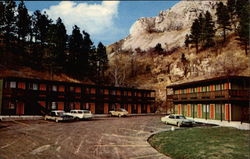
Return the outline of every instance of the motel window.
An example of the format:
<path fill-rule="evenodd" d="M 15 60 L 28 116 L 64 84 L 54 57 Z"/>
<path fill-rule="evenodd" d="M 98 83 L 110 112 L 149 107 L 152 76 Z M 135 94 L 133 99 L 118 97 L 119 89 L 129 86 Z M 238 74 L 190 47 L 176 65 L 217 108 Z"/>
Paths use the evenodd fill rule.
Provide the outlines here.
<path fill-rule="evenodd" d="M 221 113 L 221 104 L 217 104 L 215 105 L 216 113 Z"/>
<path fill-rule="evenodd" d="M 55 85 L 52 86 L 52 91 L 57 91 L 57 86 Z"/>
<path fill-rule="evenodd" d="M 127 91 L 123 91 L 123 95 L 126 96 L 127 96 Z"/>
<path fill-rule="evenodd" d="M 16 88 L 16 82 L 15 81 L 11 81 L 10 84 L 10 88 Z"/>
<path fill-rule="evenodd" d="M 181 94 L 184 94 L 184 89 L 181 89 Z"/>
<path fill-rule="evenodd" d="M 196 86 L 194 89 L 195 94 L 197 91 L 198 93 L 198 88 Z"/>
<path fill-rule="evenodd" d="M 174 90 L 174 94 L 178 94 L 178 90 Z"/>
<path fill-rule="evenodd" d="M 207 103 L 207 112 L 209 112 L 210 108 L 209 110 L 210 106 L 209 103 L 208 105 Z"/>
<path fill-rule="evenodd" d="M 207 90 L 209 93 L 210 89 L 210 86 L 207 86 Z"/>
<path fill-rule="evenodd" d="M 71 86 L 70 88 L 70 92 L 74 92 L 75 88 Z"/>
<path fill-rule="evenodd" d="M 202 88 L 202 92 L 206 92 L 207 91 L 206 88 L 208 87 L 204 86 Z"/>
<path fill-rule="evenodd" d="M 215 84 L 215 89 L 216 91 L 221 90 L 220 86 L 222 85 L 218 84 L 216 86 Z"/>
<path fill-rule="evenodd" d="M 204 103 L 203 107 L 203 111 L 205 114 L 206 110 L 206 105 Z"/>
<path fill-rule="evenodd" d="M 52 102 L 52 107 L 51 108 L 53 109 L 57 109 L 56 106 L 57 108 L 56 103 L 57 102 Z"/>
<path fill-rule="evenodd" d="M 38 84 L 35 84 L 34 82 L 33 86 L 33 90 L 38 90 Z"/>
<path fill-rule="evenodd" d="M 114 90 L 113 89 L 111 94 L 113 95 L 116 95 L 116 91 Z"/>
<path fill-rule="evenodd" d="M 221 90 L 224 90 L 224 84 L 221 84 Z"/>

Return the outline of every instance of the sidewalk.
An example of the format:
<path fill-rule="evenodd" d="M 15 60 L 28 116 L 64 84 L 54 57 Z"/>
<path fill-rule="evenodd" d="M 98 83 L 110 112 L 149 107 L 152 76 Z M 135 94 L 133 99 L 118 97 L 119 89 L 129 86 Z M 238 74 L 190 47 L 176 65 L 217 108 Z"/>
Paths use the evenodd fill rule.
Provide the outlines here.
<path fill-rule="evenodd" d="M 214 120 L 209 120 L 197 118 L 193 118 L 187 117 L 188 119 L 193 120 L 197 122 L 200 122 L 210 124 L 215 124 L 221 126 L 230 127 L 234 127 L 238 129 L 245 130 L 250 130 L 250 123 L 242 123 L 239 121 L 229 121 L 231 122 L 226 121 Z"/>

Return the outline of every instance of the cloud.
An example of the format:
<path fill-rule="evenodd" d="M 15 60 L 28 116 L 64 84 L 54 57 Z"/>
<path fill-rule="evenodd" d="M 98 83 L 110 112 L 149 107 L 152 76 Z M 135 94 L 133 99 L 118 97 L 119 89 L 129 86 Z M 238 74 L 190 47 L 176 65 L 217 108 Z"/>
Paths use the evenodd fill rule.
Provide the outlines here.
<path fill-rule="evenodd" d="M 55 21 L 59 17 L 62 19 L 66 27 L 68 34 L 71 34 L 73 25 L 77 25 L 82 30 L 84 30 L 88 32 L 92 36 L 97 36 L 104 33 L 105 32 L 109 32 L 116 27 L 114 25 L 114 20 L 118 15 L 118 11 L 119 1 L 104 1 L 103 0 L 101 4 L 75 3 L 77 2 L 67 1 L 63 1 L 56 5 L 50 6 L 49 9 L 44 9 L 49 16 L 49 17 Z"/>

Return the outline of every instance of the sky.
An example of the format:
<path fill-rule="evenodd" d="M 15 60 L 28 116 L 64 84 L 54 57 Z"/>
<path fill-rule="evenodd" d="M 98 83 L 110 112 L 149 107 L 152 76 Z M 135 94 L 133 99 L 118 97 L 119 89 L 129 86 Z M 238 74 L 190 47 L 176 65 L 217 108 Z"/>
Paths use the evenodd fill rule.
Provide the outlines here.
<path fill-rule="evenodd" d="M 77 25 L 82 30 L 84 30 L 90 34 L 91 38 L 96 46 L 100 41 L 105 45 L 111 44 L 128 36 L 130 28 L 135 21 L 142 17 L 153 17 L 158 15 L 160 11 L 165 10 L 171 7 L 179 1 L 170 1 L 168 0 L 164 1 L 25 1 L 25 4 L 31 14 L 33 11 L 38 10 L 45 11 L 54 22 L 59 16 L 62 20 L 66 27 L 68 35 L 72 34 L 72 29 L 73 25 Z"/>

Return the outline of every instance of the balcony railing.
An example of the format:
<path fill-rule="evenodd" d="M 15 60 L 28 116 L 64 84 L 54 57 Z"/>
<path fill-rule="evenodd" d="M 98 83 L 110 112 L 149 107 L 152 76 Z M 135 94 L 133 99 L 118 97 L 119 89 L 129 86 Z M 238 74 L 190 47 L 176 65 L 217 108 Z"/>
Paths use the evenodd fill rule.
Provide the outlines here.
<path fill-rule="evenodd" d="M 216 99 L 227 99 L 240 98 L 249 99 L 249 91 L 245 90 L 221 90 L 223 91 L 218 91 L 204 92 L 194 93 L 182 94 L 172 95 L 168 95 L 167 98 L 169 100 L 173 99 L 174 100 L 204 100 L 209 99 L 207 100 Z"/>

